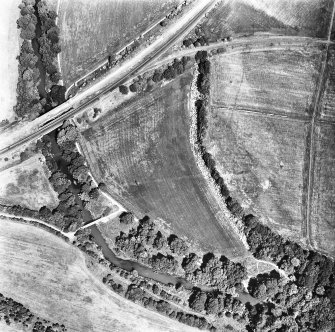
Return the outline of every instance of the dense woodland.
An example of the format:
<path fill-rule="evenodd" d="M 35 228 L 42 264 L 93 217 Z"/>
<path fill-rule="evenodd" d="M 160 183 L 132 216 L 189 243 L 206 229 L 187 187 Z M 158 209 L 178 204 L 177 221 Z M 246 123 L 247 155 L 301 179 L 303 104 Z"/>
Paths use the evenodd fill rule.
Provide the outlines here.
<path fill-rule="evenodd" d="M 57 323 L 53 323 L 47 320 L 41 318 L 32 313 L 31 311 L 20 303 L 17 302 L 11 298 L 6 297 L 2 294 L 0 294 L 0 320 L 4 320 L 7 325 L 12 325 L 16 326 L 20 328 L 25 328 L 25 331 L 42 332 L 64 332 L 68 330 L 64 326 Z"/>
<path fill-rule="evenodd" d="M 75 144 L 78 134 L 77 129 L 69 123 L 65 122 L 55 135 L 51 134 L 45 136 L 37 143 L 37 148 L 45 156 L 47 166 L 51 174 L 49 179 L 54 189 L 58 193 L 59 205 L 52 212 L 46 207 L 42 207 L 39 212 L 40 217 L 52 224 L 65 231 L 74 231 L 84 224 L 83 212 L 89 215 L 89 213 L 85 207 L 93 200 L 97 199 L 100 194 L 98 188 L 94 184 L 88 172 L 88 168 L 86 165 L 85 159 L 78 151 Z"/>
<path fill-rule="evenodd" d="M 17 21 L 17 26 L 20 31 L 20 36 L 23 40 L 18 58 L 19 62 L 19 77 L 17 87 L 17 104 L 14 109 L 18 117 L 31 120 L 48 111 L 64 101 L 65 87 L 57 84 L 61 78 L 57 65 L 57 55 L 61 50 L 59 40 L 59 30 L 56 24 L 56 19 L 57 15 L 55 11 L 49 9 L 47 3 L 43 0 L 23 0 L 19 6 L 20 10 L 20 17 Z"/>

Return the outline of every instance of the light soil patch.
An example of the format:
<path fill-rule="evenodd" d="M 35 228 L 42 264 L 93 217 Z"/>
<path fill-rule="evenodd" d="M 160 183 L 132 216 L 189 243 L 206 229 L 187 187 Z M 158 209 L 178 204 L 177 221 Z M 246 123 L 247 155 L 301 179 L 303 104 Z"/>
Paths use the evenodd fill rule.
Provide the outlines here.
<path fill-rule="evenodd" d="M 316 159 L 314 172 L 313 200 L 312 202 L 311 223 L 312 237 L 317 247 L 333 255 L 335 254 L 335 169 L 335 125 L 323 124 L 316 127 Z"/>
<path fill-rule="evenodd" d="M 18 61 L 16 58 L 19 54 L 19 48 L 20 44 L 19 31 L 16 26 L 16 21 L 19 17 L 20 12 L 18 6 L 22 0 L 11 0 L 9 1 L 2 1 L 1 5 L 0 18 L 1 25 L 0 32 L 0 70 L 1 74 L 0 85 L 0 122 L 4 120 L 13 121 L 15 117 L 13 107 L 16 103 L 16 89 L 18 77 Z"/>
<path fill-rule="evenodd" d="M 6 205 L 19 205 L 34 210 L 39 210 L 42 206 L 46 206 L 53 210 L 58 204 L 58 195 L 53 189 L 48 179 L 49 175 L 49 172 L 45 164 L 44 156 L 40 154 L 36 154 L 36 155 L 17 165 L 0 172 L 0 203 Z"/>
<path fill-rule="evenodd" d="M 260 114 L 212 107 L 209 116 L 209 126 L 205 143 L 207 149 L 213 156 L 220 173 L 231 192 L 231 196 L 237 199 L 247 211 L 255 214 L 283 234 L 292 236 L 298 240 L 301 236 L 301 227 L 303 206 L 303 177 L 305 150 L 305 145 L 309 124 L 289 119 L 278 119 Z"/>
<path fill-rule="evenodd" d="M 92 331 L 101 332 L 110 331 L 149 332 L 196 331 L 198 330 L 169 319 L 154 312 L 147 310 L 128 301 L 114 293 L 93 276 L 85 264 L 85 258 L 82 252 L 53 235 L 32 226 L 2 221 L 0 240 L 0 288 L 5 296 L 10 297 L 21 303 L 39 316 L 55 322 L 59 322 L 65 325 L 69 331 L 88 332 Z"/>
<path fill-rule="evenodd" d="M 198 242 L 204 250 L 216 250 L 222 254 L 236 256 L 244 252 L 243 245 L 222 215 L 222 211 L 213 197 L 208 185 L 196 165 L 189 141 L 190 123 L 188 104 L 189 86 L 193 77 L 189 72 L 181 77 L 143 97 L 139 96 L 122 108 L 114 110 L 94 123 L 92 127 L 83 132 L 82 141 L 82 150 L 87 159 L 93 174 L 97 181 L 105 182 L 112 195 L 128 210 L 135 212 L 136 216 L 140 218 L 146 214 L 155 219 L 161 219 L 167 223 L 176 234 L 187 236 L 189 240 Z"/>
<path fill-rule="evenodd" d="M 230 55 L 223 55 L 215 56 L 212 61 L 211 80 L 212 91 L 211 96 L 213 104 L 219 105 L 232 110 L 236 109 L 255 110 L 259 112 L 269 113 L 276 112 L 282 114 L 288 114 L 293 113 L 301 116 L 308 115 L 311 105 L 318 80 L 322 52 L 319 48 L 314 46 L 304 50 L 302 47 L 301 51 L 291 51 L 287 50 L 271 52 L 245 53 Z"/>
<path fill-rule="evenodd" d="M 85 0 L 61 0 L 59 16 L 59 24 L 61 31 L 61 44 L 62 48 L 61 59 L 62 71 L 66 84 L 73 82 L 87 72 L 93 66 L 103 59 L 107 59 L 107 46 L 110 45 L 113 52 L 117 51 L 142 34 L 145 31 L 154 23 L 163 17 L 172 10 L 173 6 L 179 2 L 178 0 L 143 0 L 139 1 L 129 0 L 97 0 L 93 1 Z"/>
<path fill-rule="evenodd" d="M 5 332 L 24 332 L 29 330 L 21 328 L 17 325 L 14 323 L 10 324 L 12 325 L 7 325 L 4 320 L 1 320 L 0 323 L 0 331 Z"/>

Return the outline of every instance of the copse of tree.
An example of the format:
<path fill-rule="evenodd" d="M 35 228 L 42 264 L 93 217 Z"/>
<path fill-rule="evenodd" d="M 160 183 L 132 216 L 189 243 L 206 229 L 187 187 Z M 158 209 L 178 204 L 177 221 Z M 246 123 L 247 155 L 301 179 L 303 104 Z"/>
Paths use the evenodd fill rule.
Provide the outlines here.
<path fill-rule="evenodd" d="M 133 223 L 134 221 L 134 214 L 131 212 L 124 212 L 120 215 L 119 220 L 121 224 L 123 224 L 128 225 Z"/>
<path fill-rule="evenodd" d="M 119 86 L 119 90 L 122 94 L 126 94 L 124 95 L 128 94 L 129 90 L 127 86 L 123 85 L 121 85 Z"/>
<path fill-rule="evenodd" d="M 176 236 L 176 235 L 173 234 L 169 236 L 168 241 L 169 246 L 172 252 L 174 253 L 182 256 L 185 255 L 188 250 L 188 247 L 184 240 L 181 239 Z"/>
<path fill-rule="evenodd" d="M 273 269 L 270 273 L 258 274 L 257 277 L 249 279 L 248 289 L 249 293 L 254 297 L 261 300 L 270 299 L 279 292 L 282 286 L 282 281 L 278 272 Z"/>
<path fill-rule="evenodd" d="M 199 289 L 195 288 L 190 296 L 189 301 L 189 307 L 194 310 L 198 312 L 202 312 L 205 308 L 205 304 L 207 300 L 207 293 L 203 292 Z"/>
<path fill-rule="evenodd" d="M 20 32 L 20 36 L 21 38 L 26 40 L 30 40 L 34 39 L 36 35 L 35 32 L 37 22 L 37 18 L 34 13 L 35 11 L 33 5 L 34 7 L 35 1 L 33 0 L 23 0 L 21 4 L 19 5 L 20 11 L 20 16 L 18 20 L 17 21 L 17 27 L 21 30 Z"/>
<path fill-rule="evenodd" d="M 38 317 L 34 314 L 27 308 L 20 303 L 12 299 L 13 298 L 6 297 L 2 294 L 0 294 L 0 320 L 4 320 L 7 325 L 16 324 L 21 326 L 20 331 L 23 327 L 24 330 L 28 329 L 35 332 L 41 331 L 50 332 L 63 332 L 67 331 L 64 325 L 60 325 L 59 323 L 53 323 L 47 320 Z"/>
<path fill-rule="evenodd" d="M 129 90 L 134 93 L 138 91 L 139 87 L 138 83 L 135 82 L 133 83 L 129 86 Z"/>

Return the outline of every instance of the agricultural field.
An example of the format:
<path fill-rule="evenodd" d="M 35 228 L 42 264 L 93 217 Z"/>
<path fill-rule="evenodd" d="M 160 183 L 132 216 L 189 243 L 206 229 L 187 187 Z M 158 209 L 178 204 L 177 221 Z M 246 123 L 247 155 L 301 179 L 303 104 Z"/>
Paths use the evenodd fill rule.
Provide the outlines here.
<path fill-rule="evenodd" d="M 189 141 L 190 122 L 188 104 L 188 91 L 193 76 L 187 72 L 162 88 L 156 89 L 151 93 L 141 96 L 127 103 L 125 107 L 119 107 L 95 122 L 91 128 L 82 132 L 81 146 L 95 178 L 106 184 L 112 196 L 120 202 L 129 210 L 134 211 L 139 219 L 146 214 L 155 219 L 161 219 L 170 225 L 173 232 L 181 236 L 187 236 L 190 241 L 196 241 L 205 250 L 217 251 L 227 255 L 240 255 L 244 250 L 242 244 L 230 227 L 201 173 L 196 165 Z"/>
<path fill-rule="evenodd" d="M 335 253 L 335 221 L 335 151 L 335 128 L 334 124 L 323 124 L 318 126 L 317 131 L 316 159 L 314 171 L 313 197 L 311 219 L 311 223 L 312 237 L 317 247 L 334 255 Z"/>
<path fill-rule="evenodd" d="M 58 23 L 61 31 L 61 44 L 62 48 L 61 57 L 61 62 L 62 74 L 66 85 L 69 85 L 86 73 L 100 61 L 107 58 L 107 46 L 109 45 L 112 51 L 116 52 L 121 49 L 143 33 L 152 25 L 158 21 L 171 11 L 174 6 L 180 2 L 177 0 L 143 0 L 139 1 L 127 0 L 97 0 L 93 1 L 81 0 L 61 0 Z"/>
<path fill-rule="evenodd" d="M 19 48 L 20 44 L 19 31 L 16 26 L 16 21 L 19 17 L 19 10 L 18 6 L 21 1 L 19 0 L 7 1 L 2 3 L 2 9 L 0 13 L 1 28 L 0 39 L 0 69 L 1 73 L 0 88 L 0 102 L 1 106 L 0 117 L 0 129 L 1 127 L 1 122 L 7 120 L 10 122 L 14 120 L 15 116 L 13 109 L 16 103 L 16 88 L 18 77 L 18 61 L 15 57 L 19 55 Z"/>
<path fill-rule="evenodd" d="M 318 80 L 322 57 L 322 51 L 317 47 L 313 47 L 309 46 L 308 49 L 291 50 L 245 53 L 229 55 L 222 54 L 213 58 L 211 74 L 211 94 L 212 104 L 229 109 L 253 110 L 265 113 L 277 113 L 285 115 L 294 114 L 298 117 L 303 117 L 311 113 L 311 105 Z"/>
<path fill-rule="evenodd" d="M 331 17 L 333 2 L 330 0 L 222 0 L 201 26 L 205 36 L 206 35 L 211 41 L 230 36 L 238 36 L 262 33 L 268 33 L 286 35 L 290 35 L 307 36 L 323 38 L 327 37 Z"/>
<path fill-rule="evenodd" d="M 7 205 L 19 205 L 34 210 L 39 210 L 41 207 L 46 206 L 53 210 L 58 204 L 57 192 L 56 194 L 48 180 L 49 176 L 49 172 L 44 161 L 44 156 L 40 154 L 36 154 L 36 155 L 28 159 L 17 165 L 8 168 L 0 172 L 0 204 Z"/>
<path fill-rule="evenodd" d="M 15 223 L 9 220 L 1 220 L 0 251 L 0 263 L 2 267 L 0 271 L 0 288 L 4 296 L 10 297 L 21 303 L 40 317 L 66 325 L 68 332 L 77 331 L 129 331 L 140 332 L 144 331 L 153 332 L 160 331 L 164 332 L 195 331 L 195 329 L 184 325 L 141 307 L 119 296 L 110 290 L 88 270 L 84 254 L 75 247 L 68 244 L 54 235 L 29 225 Z"/>
<path fill-rule="evenodd" d="M 211 107 L 209 127 L 205 144 L 208 150 L 213 156 L 220 173 L 231 192 L 231 196 L 237 199 L 247 211 L 254 213 L 273 228 L 284 234 L 292 235 L 297 241 L 301 236 L 301 225 L 303 217 L 303 190 L 304 184 L 303 177 L 306 139 L 309 127 L 309 123 L 282 118 L 277 118 L 261 114 Z"/>

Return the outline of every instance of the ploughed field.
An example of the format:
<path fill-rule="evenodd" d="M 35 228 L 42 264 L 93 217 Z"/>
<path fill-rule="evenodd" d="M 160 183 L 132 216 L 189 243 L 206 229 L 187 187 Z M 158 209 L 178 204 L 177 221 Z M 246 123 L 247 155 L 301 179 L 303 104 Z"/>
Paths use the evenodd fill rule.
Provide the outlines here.
<path fill-rule="evenodd" d="M 322 38 L 326 37 L 328 33 L 328 28 L 331 19 L 333 0 L 241 0 L 228 0 L 221 1 L 202 26 L 202 28 L 206 36 L 213 40 L 230 36 L 237 36 L 268 32 L 277 34 L 307 36 Z"/>
<path fill-rule="evenodd" d="M 306 49 L 234 55 L 219 55 L 212 58 L 211 77 L 211 107 L 209 113 L 209 126 L 205 143 L 208 150 L 214 157 L 218 168 L 231 191 L 231 196 L 237 199 L 247 211 L 253 213 L 278 231 L 296 240 L 305 241 L 308 185 L 310 143 L 308 138 L 310 133 L 316 93 L 320 83 L 327 83 L 321 92 L 325 91 L 322 113 L 328 116 L 316 117 L 315 146 L 315 167 L 313 168 L 311 213 L 310 224 L 312 242 L 319 248 L 333 254 L 335 238 L 334 229 L 334 192 L 332 182 L 334 177 L 335 126 L 331 123 L 332 117 L 331 108 L 327 104 L 333 97 L 332 69 L 330 60 L 325 72 L 327 80 L 320 81 L 321 62 L 325 60 L 325 52 L 316 47 Z M 321 112 L 321 105 L 317 113 Z"/>
<path fill-rule="evenodd" d="M 192 75 L 188 72 L 161 88 L 155 89 L 152 93 L 137 97 L 130 102 L 124 107 L 117 108 L 95 122 L 90 129 L 83 132 L 81 145 L 92 172 L 95 177 L 106 184 L 111 194 L 128 209 L 133 211 L 140 217 L 146 214 L 154 218 L 160 218 L 170 224 L 174 232 L 179 236 L 186 235 L 190 241 L 194 240 L 198 242 L 204 250 L 215 250 L 227 255 L 239 255 L 244 251 L 242 245 L 229 225 L 196 164 L 190 143 L 190 121 L 188 96 Z"/>
<path fill-rule="evenodd" d="M 116 52 L 138 37 L 152 25 L 172 10 L 173 6 L 177 4 L 178 0 L 143 0 L 139 1 L 129 0 L 96 0 L 92 1 L 82 0 L 62 0 L 59 13 L 59 24 L 61 32 L 61 61 L 62 75 L 67 86 L 86 73 L 100 61 L 107 58 L 107 46 L 110 45 L 112 52 Z"/>
<path fill-rule="evenodd" d="M 0 282 L 1 292 L 4 296 L 12 298 L 16 301 L 21 303 L 37 316 L 65 325 L 68 331 L 133 331 L 139 332 L 146 331 L 150 332 L 161 331 L 167 332 L 194 331 L 196 330 L 141 307 L 121 297 L 110 290 L 88 270 L 83 253 L 78 249 L 52 234 L 30 225 L 20 224 L 7 220 L 1 219 L 0 248 Z"/>

